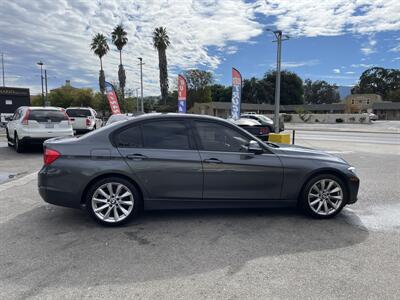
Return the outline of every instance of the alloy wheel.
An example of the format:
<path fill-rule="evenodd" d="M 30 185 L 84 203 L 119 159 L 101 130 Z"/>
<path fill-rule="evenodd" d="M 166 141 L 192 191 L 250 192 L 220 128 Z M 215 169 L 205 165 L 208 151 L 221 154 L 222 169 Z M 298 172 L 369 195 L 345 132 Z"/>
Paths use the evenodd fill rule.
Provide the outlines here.
<path fill-rule="evenodd" d="M 117 182 L 110 182 L 104 184 L 97 188 L 93 194 L 91 201 L 92 208 L 95 215 L 101 220 L 108 223 L 116 223 L 120 222 L 126 218 L 130 215 L 133 209 L 134 205 L 134 199 L 132 191 L 128 187 L 121 183 Z"/>
<path fill-rule="evenodd" d="M 333 214 L 340 209 L 343 201 L 343 191 L 341 185 L 333 179 L 322 179 L 313 184 L 308 193 L 308 202 L 309 206 L 313 212 L 319 215 L 323 216 L 327 216 Z"/>

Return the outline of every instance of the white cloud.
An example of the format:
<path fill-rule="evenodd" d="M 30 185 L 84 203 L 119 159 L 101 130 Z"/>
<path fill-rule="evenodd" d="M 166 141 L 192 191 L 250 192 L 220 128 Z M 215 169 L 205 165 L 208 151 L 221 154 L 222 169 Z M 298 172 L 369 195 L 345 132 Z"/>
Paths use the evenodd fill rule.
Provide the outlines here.
<path fill-rule="evenodd" d="M 256 5 L 256 9 L 259 13 L 276 16 L 276 21 L 274 25 L 278 28 L 285 31 L 291 35 L 300 36 L 323 36 L 341 35 L 345 33 L 349 33 L 369 34 L 377 32 L 400 29 L 400 2 L 397 0 L 336 0 L 321 0 L 317 2 L 309 0 L 286 1 L 274 0 L 257 0 Z"/>
<path fill-rule="evenodd" d="M 373 66 L 372 64 L 366 64 L 360 63 L 362 64 L 351 64 L 351 67 L 356 68 L 369 68 Z"/>
<path fill-rule="evenodd" d="M 389 51 L 394 52 L 400 52 L 400 45 L 398 45 L 394 47 L 389 50 Z"/>
<path fill-rule="evenodd" d="M 353 71 L 348 71 L 344 73 L 348 74 L 352 75 L 350 74 L 355 74 L 355 72 Z"/>
<path fill-rule="evenodd" d="M 89 1 L 81 0 L 59 1 L 44 0 L 38 1 L 21 0 L 17 1 L 0 1 L 0 32 L 2 43 L 2 51 L 6 51 L 6 58 L 13 64 L 6 70 L 15 85 L 30 85 L 33 91 L 39 91 L 40 76 L 35 63 L 42 58 L 51 76 L 50 85 L 63 83 L 66 78 L 82 86 L 97 87 L 99 61 L 89 50 L 89 44 L 93 35 L 98 32 L 109 35 L 113 27 L 122 21 L 128 32 L 129 42 L 123 52 L 123 58 L 127 73 L 127 88 L 135 88 L 139 86 L 139 71 L 137 57 L 142 55 L 144 62 L 144 82 L 145 94 L 159 94 L 158 53 L 153 49 L 151 35 L 154 28 L 158 26 L 166 26 L 172 43 L 167 51 L 168 63 L 171 84 L 180 70 L 198 67 L 208 70 L 215 70 L 226 56 L 237 52 L 239 43 L 253 43 L 251 39 L 261 34 L 265 26 L 263 18 L 257 18 L 259 13 L 273 18 L 273 26 L 293 36 L 331 36 L 349 33 L 366 35 L 370 37 L 368 44 L 362 46 L 364 54 L 369 54 L 375 51 L 376 41 L 372 38 L 376 32 L 400 30 L 400 2 L 396 0 L 321 0 L 317 2 L 310 0 L 287 1 L 269 0 L 195 0 L 191 1 L 175 0 L 95 0 Z M 111 51 L 103 60 L 107 79 L 111 81 L 117 81 L 118 60 L 119 56 L 114 46 L 110 45 Z M 291 68 L 317 65 L 317 60 L 294 62 L 284 62 L 282 67 Z"/>
<path fill-rule="evenodd" d="M 302 61 L 296 62 L 285 61 L 281 62 L 281 68 L 294 68 L 310 66 L 314 66 L 318 64 L 320 62 L 317 60 L 310 60 L 306 61 Z M 272 68 L 276 68 L 276 63 L 271 63 L 270 66 Z"/>
<path fill-rule="evenodd" d="M 340 69 L 336 68 L 332 70 L 334 71 L 333 72 L 337 74 L 340 74 L 341 73 Z"/>
<path fill-rule="evenodd" d="M 99 60 L 88 50 L 93 34 L 99 32 L 109 36 L 114 26 L 122 22 L 126 27 L 129 41 L 123 52 L 123 60 L 127 74 L 127 88 L 136 88 L 139 84 L 139 70 L 137 57 L 142 56 L 145 64 L 143 68 L 145 94 L 159 94 L 158 52 L 152 47 L 152 32 L 156 26 L 166 26 L 172 44 L 167 50 L 169 73 L 172 81 L 180 70 L 198 67 L 209 70 L 215 69 L 221 63 L 221 56 L 227 53 L 231 54 L 238 50 L 233 46 L 226 47 L 227 43 L 248 41 L 262 32 L 262 25 L 255 21 L 253 5 L 242 1 L 229 0 L 219 1 L 184 1 L 178 0 L 152 1 L 142 0 L 56 1 L 41 1 L 22 0 L 18 1 L 0 1 L 0 32 L 2 39 L 2 48 L 20 60 L 26 67 L 14 65 L 13 73 L 27 76 L 20 84 L 31 84 L 37 92 L 40 82 L 35 64 L 40 58 L 46 63 L 46 67 L 61 82 L 70 78 L 72 83 L 82 83 L 91 82 L 93 87 L 97 87 Z M 104 66 L 107 80 L 116 81 L 119 56 L 114 46 L 110 45 L 111 51 L 104 58 Z M 210 47 L 222 48 L 224 52 L 220 54 L 211 54 Z M 32 77 L 31 81 L 26 79 Z"/>

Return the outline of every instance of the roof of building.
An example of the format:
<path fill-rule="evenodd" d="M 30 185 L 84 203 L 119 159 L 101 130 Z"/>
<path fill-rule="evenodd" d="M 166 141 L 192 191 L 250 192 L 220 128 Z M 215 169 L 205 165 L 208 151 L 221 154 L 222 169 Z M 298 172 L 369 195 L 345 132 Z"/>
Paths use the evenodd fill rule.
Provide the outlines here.
<path fill-rule="evenodd" d="M 400 110 L 400 102 L 390 102 L 384 101 L 386 102 L 377 102 L 372 104 L 372 108 L 375 109 L 393 110 Z"/>

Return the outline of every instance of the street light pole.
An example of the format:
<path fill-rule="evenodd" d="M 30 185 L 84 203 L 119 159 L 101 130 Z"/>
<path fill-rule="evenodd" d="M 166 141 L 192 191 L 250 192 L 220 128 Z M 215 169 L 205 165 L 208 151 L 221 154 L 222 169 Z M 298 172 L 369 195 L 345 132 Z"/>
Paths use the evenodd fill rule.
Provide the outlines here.
<path fill-rule="evenodd" d="M 276 39 L 277 45 L 277 52 L 276 71 L 276 75 L 275 96 L 275 110 L 274 121 L 275 133 L 279 133 L 279 129 L 280 127 L 279 125 L 280 121 L 279 117 L 280 105 L 280 95 L 281 73 L 281 59 L 282 41 L 289 39 L 289 37 L 285 35 L 285 39 L 282 39 L 283 35 L 281 30 L 274 30 L 276 31 L 272 31 Z M 266 29 L 270 32 L 272 30 Z"/>
<path fill-rule="evenodd" d="M 45 105 L 46 107 L 49 103 L 48 102 L 48 93 L 47 78 L 47 71 L 45 68 Z"/>
<path fill-rule="evenodd" d="M 45 106 L 44 93 L 43 78 L 43 67 L 44 63 L 41 61 L 40 60 L 37 64 L 40 66 L 41 70 L 41 81 L 42 97 L 42 102 L 43 106 Z"/>
<path fill-rule="evenodd" d="M 2 58 L 2 75 L 3 87 L 5 87 L 5 78 L 4 63 L 4 55 L 3 53 L 1 54 Z"/>
<path fill-rule="evenodd" d="M 142 65 L 143 67 L 142 57 L 137 58 L 139 59 L 140 71 L 141 88 L 141 112 L 144 113 L 144 109 L 143 96 L 143 78 Z"/>

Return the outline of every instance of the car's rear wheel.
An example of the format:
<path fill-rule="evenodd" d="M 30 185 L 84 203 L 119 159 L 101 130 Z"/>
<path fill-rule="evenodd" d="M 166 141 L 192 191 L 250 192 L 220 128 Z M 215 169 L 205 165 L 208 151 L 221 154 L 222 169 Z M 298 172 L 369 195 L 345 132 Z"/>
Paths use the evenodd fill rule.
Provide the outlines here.
<path fill-rule="evenodd" d="M 14 146 L 12 142 L 11 137 L 10 138 L 9 133 L 7 129 L 6 130 L 6 134 L 8 147 L 13 147 Z"/>
<path fill-rule="evenodd" d="M 322 174 L 313 178 L 308 182 L 303 190 L 300 202 L 302 208 L 310 216 L 323 219 L 330 218 L 338 214 L 346 204 L 348 199 L 348 195 L 346 187 L 342 180 L 336 176 L 329 174 Z"/>
<path fill-rule="evenodd" d="M 24 146 L 22 142 L 19 138 L 17 133 L 15 131 L 14 136 L 14 145 L 16 152 L 21 153 L 24 151 Z"/>
<path fill-rule="evenodd" d="M 108 177 L 110 178 L 105 178 L 98 181 L 90 187 L 86 197 L 86 206 L 91 216 L 98 222 L 103 225 L 110 226 L 116 226 L 121 225 L 127 222 L 137 215 L 140 211 L 142 206 L 142 200 L 136 188 L 132 183 L 125 179 L 117 177 Z"/>

